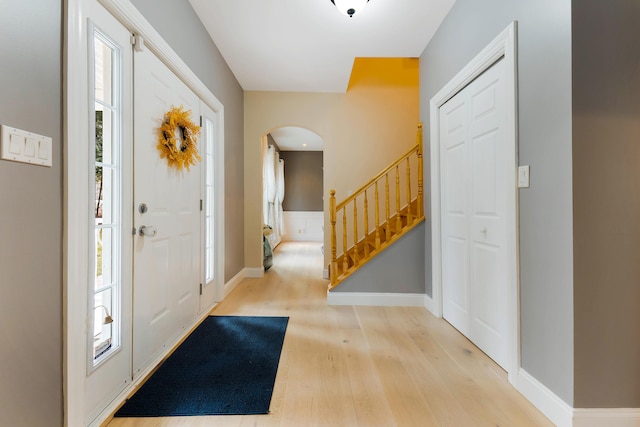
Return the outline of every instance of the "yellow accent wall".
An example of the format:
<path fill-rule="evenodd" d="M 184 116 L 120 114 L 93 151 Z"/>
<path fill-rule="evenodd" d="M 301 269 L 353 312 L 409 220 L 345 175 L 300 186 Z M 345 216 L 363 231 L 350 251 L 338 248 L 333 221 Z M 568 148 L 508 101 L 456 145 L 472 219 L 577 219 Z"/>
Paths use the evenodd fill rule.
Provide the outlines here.
<path fill-rule="evenodd" d="M 414 144 L 419 118 L 419 60 L 415 58 L 355 58 L 347 93 L 245 92 L 245 140 L 244 153 L 245 167 L 245 265 L 249 268 L 262 267 L 261 225 L 262 175 L 261 170 L 262 148 L 261 141 L 263 136 L 272 130 L 284 126 L 297 126 L 312 130 L 324 139 L 324 175 L 325 247 L 329 248 L 328 195 L 330 189 L 335 189 L 338 202 L 346 197 L 400 156 Z M 325 266 L 329 261 L 329 250 L 325 254 Z"/>
<path fill-rule="evenodd" d="M 419 59 L 415 58 L 355 58 L 348 86 L 347 93 L 353 89 L 361 89 L 369 87 L 406 87 L 418 90 L 419 84 Z"/>

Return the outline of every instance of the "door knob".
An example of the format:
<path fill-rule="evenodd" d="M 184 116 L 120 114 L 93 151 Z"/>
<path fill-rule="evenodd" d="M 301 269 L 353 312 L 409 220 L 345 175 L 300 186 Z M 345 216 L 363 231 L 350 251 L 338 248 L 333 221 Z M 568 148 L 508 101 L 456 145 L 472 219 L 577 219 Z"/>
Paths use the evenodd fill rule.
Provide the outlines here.
<path fill-rule="evenodd" d="M 486 238 L 487 232 L 488 231 L 486 227 L 483 227 L 480 231 Z"/>
<path fill-rule="evenodd" d="M 157 235 L 157 231 L 155 227 L 151 226 L 146 226 L 142 225 L 139 229 L 139 235 L 141 236 L 154 237 Z"/>

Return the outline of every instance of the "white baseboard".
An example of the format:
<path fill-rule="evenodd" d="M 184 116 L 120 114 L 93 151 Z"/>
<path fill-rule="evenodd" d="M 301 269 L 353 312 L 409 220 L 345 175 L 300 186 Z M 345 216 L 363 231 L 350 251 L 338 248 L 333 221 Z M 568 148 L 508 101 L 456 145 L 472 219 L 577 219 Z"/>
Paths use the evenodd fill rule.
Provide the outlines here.
<path fill-rule="evenodd" d="M 573 427 L 600 427 L 604 426 L 611 427 L 636 427 L 640 426 L 640 408 L 613 408 L 591 409 L 582 409 L 578 408 L 573 410 Z"/>
<path fill-rule="evenodd" d="M 264 268 L 260 267 L 258 268 L 244 268 L 244 273 L 245 277 L 252 278 L 260 278 L 264 276 Z"/>
<path fill-rule="evenodd" d="M 224 285 L 224 292 L 223 299 L 227 297 L 232 290 L 246 277 L 246 273 L 244 269 L 239 272 L 231 279 Z"/>
<path fill-rule="evenodd" d="M 423 307 L 425 304 L 425 294 L 408 294 L 386 293 L 368 293 L 346 292 L 329 292 L 327 294 L 327 303 L 330 305 L 345 305 L 368 306 L 406 306 Z"/>
<path fill-rule="evenodd" d="M 428 295 L 424 294 L 424 306 L 430 313 L 436 317 L 442 317 L 440 312 L 439 314 L 436 309 L 436 305 L 434 299 Z"/>
<path fill-rule="evenodd" d="M 572 427 L 573 408 L 561 399 L 545 386 L 521 368 L 517 374 L 515 383 L 512 385 L 521 393 L 552 422 L 559 427 Z"/>

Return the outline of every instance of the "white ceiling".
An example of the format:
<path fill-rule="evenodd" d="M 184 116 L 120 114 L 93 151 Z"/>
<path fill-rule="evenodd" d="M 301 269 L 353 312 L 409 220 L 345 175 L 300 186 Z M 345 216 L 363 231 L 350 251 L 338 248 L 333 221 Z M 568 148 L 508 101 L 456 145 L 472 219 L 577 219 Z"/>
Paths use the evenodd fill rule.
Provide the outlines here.
<path fill-rule="evenodd" d="M 370 0 L 363 12 L 351 18 L 341 14 L 329 0 L 189 0 L 244 90 L 249 91 L 346 92 L 354 57 L 419 57 L 455 0 Z"/>
<path fill-rule="evenodd" d="M 271 136 L 273 137 L 281 151 L 324 151 L 323 139 L 315 133 L 303 128 L 297 127 L 281 127 L 270 132 Z"/>

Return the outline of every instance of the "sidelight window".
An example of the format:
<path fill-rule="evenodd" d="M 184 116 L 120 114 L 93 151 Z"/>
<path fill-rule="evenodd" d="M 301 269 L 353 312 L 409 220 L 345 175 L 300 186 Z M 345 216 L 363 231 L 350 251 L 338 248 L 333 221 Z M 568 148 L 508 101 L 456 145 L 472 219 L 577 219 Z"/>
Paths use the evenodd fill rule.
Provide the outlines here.
<path fill-rule="evenodd" d="M 95 28 L 90 32 L 89 51 L 90 106 L 93 112 L 90 118 L 92 132 L 89 139 L 89 150 L 92 168 L 89 172 L 90 198 L 93 202 L 90 208 L 91 225 L 90 240 L 90 259 L 92 263 L 89 281 L 89 338 L 90 370 L 105 360 L 120 347 L 120 335 L 121 323 L 120 319 L 121 277 L 120 269 L 121 257 L 121 222 L 122 217 L 121 158 L 120 154 L 122 134 L 121 105 L 120 89 L 121 85 L 121 53 L 116 44 Z"/>
<path fill-rule="evenodd" d="M 204 142 L 205 183 L 205 201 L 204 205 L 205 227 L 205 283 L 211 282 L 215 277 L 215 224 L 214 220 L 215 206 L 214 191 L 215 187 L 214 176 L 215 168 L 214 159 L 214 126 L 211 120 L 203 116 L 203 129 Z"/>

